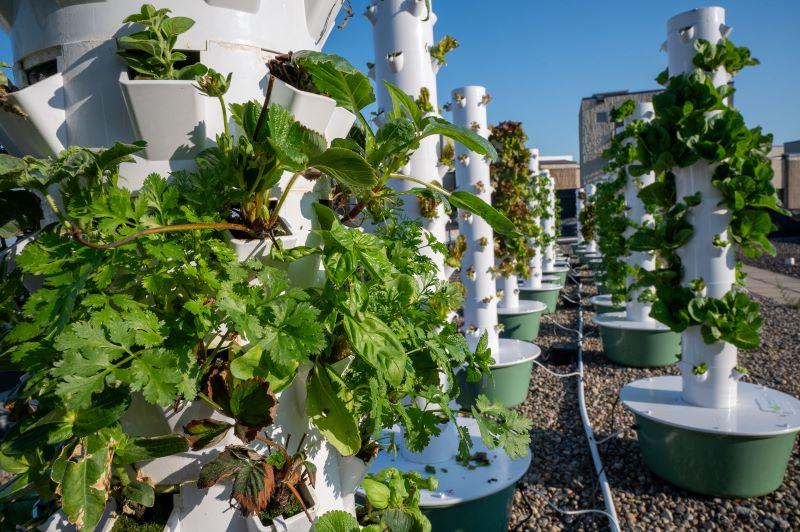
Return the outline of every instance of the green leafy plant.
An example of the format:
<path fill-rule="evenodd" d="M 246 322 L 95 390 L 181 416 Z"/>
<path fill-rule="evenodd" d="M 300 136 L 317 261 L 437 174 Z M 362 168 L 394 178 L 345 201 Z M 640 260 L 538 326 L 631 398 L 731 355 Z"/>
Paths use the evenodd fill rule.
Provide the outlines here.
<path fill-rule="evenodd" d="M 199 63 L 187 64 L 187 55 L 175 49 L 177 38 L 191 29 L 195 23 L 192 19 L 185 17 L 170 17 L 170 9 L 157 9 L 148 3 L 141 7 L 140 12 L 127 17 L 123 22 L 142 26 L 144 30 L 118 38 L 120 48 L 118 52 L 129 68 L 137 73 L 137 79 L 188 80 L 194 80 L 197 76 L 205 73 L 206 67 Z"/>
<path fill-rule="evenodd" d="M 695 71 L 670 78 L 666 72 L 659 75 L 659 81 L 668 85 L 664 92 L 654 97 L 655 120 L 643 126 L 637 134 L 636 163 L 629 168 L 635 176 L 651 170 L 657 173 L 657 181 L 639 193 L 650 212 L 658 213 L 655 227 L 641 229 L 631 240 L 631 248 L 657 252 L 661 267 L 647 278 L 655 286 L 658 299 L 651 314 L 677 332 L 693 325 L 700 325 L 705 342 L 725 341 L 745 350 L 758 346 L 761 321 L 758 315 L 758 305 L 736 289 L 719 299 L 708 298 L 682 285 L 683 267 L 675 250 L 692 238 L 693 230 L 687 215 L 703 198 L 675 198 L 673 168 L 683 168 L 702 161 L 715 165 L 712 182 L 722 195 L 724 205 L 733 216 L 725 238 L 715 238 L 708 246 L 726 247 L 730 244 L 736 245 L 750 258 L 775 251 L 766 236 L 774 228 L 767 211 L 783 212 L 772 184 L 772 168 L 767 155 L 772 143 L 772 136 L 763 134 L 760 128 L 748 128 L 739 112 L 726 104 L 735 89 L 730 85 L 715 86 L 712 77 L 714 71 L 721 69 L 732 75 L 747 66 L 758 64 L 746 48 L 734 46 L 728 39 L 714 44 L 699 39 L 695 44 Z"/>
<path fill-rule="evenodd" d="M 446 56 L 455 49 L 459 47 L 459 41 L 449 35 L 445 35 L 442 39 L 430 47 L 429 52 L 431 57 L 443 65 L 446 65 Z"/>
<path fill-rule="evenodd" d="M 8 95 L 18 89 L 10 80 L 4 70 L 12 67 L 7 62 L 0 61 L 0 111 L 13 114 L 23 118 L 27 118 L 27 114 L 20 109 L 16 104 L 9 103 L 8 99 Z"/>
<path fill-rule="evenodd" d="M 362 484 L 366 497 L 365 505 L 358 512 L 357 518 L 346 512 L 334 511 L 322 515 L 315 525 L 316 532 L 350 532 L 354 531 L 377 532 L 399 532 L 418 531 L 423 532 L 431 530 L 431 523 L 419 508 L 420 490 L 436 490 L 438 485 L 436 478 L 426 478 L 415 472 L 403 472 L 393 468 L 387 468 L 374 475 L 367 475 Z"/>
<path fill-rule="evenodd" d="M 542 207 L 536 203 L 543 198 L 537 197 L 538 176 L 534 176 L 529 167 L 530 153 L 525 144 L 528 139 L 520 122 L 505 121 L 493 127 L 489 139 L 498 154 L 498 158 L 491 165 L 491 182 L 494 192 L 492 197 L 493 205 L 516 225 L 518 235 L 495 235 L 495 248 L 500 270 L 507 275 L 514 274 L 525 278 L 530 275 L 530 262 L 537 252 L 536 248 L 530 245 L 530 241 L 537 238 L 541 231 L 537 221 L 542 212 Z"/>

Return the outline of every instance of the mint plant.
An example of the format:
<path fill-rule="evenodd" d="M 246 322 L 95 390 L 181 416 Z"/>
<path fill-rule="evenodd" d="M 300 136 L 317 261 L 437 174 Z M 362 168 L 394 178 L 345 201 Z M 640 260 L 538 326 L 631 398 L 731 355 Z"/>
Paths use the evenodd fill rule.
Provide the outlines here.
<path fill-rule="evenodd" d="M 179 66 L 187 61 L 187 55 L 175 49 L 177 38 L 191 29 L 194 24 L 192 19 L 185 17 L 170 17 L 170 9 L 156 9 L 152 4 L 144 4 L 139 13 L 128 16 L 123 22 L 142 26 L 144 30 L 118 38 L 118 53 L 130 69 L 137 73 L 136 79 L 179 80 L 192 80 L 205 72 L 206 67 L 199 63 Z"/>

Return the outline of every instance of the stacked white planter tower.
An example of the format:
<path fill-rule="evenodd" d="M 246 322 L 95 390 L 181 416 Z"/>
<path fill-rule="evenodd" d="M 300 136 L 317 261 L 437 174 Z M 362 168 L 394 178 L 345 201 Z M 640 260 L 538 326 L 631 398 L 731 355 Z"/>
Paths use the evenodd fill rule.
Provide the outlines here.
<path fill-rule="evenodd" d="M 763 453 L 746 454 L 772 437 L 787 442 L 786 457 L 791 451 L 791 439 L 784 438 L 800 431 L 800 400 L 763 386 L 738 381 L 742 376 L 734 369 L 737 364 L 737 348 L 726 342 L 705 343 L 698 326 L 687 328 L 682 335 L 680 375 L 637 380 L 623 388 L 621 395 L 624 404 L 651 427 L 660 432 L 667 428 L 673 431 L 672 446 L 694 441 L 698 449 L 673 448 L 676 457 L 713 456 L 718 460 L 730 460 L 724 464 L 731 470 L 740 471 L 752 460 L 764 460 Z M 716 237 L 727 242 L 727 229 L 731 219 L 731 212 L 721 204 L 722 196 L 712 184 L 713 166 L 702 161 L 686 168 L 674 168 L 677 200 L 700 193 L 701 204 L 689 209 L 689 220 L 695 231 L 690 241 L 677 250 L 684 269 L 682 284 L 687 287 L 692 280 L 703 279 L 706 296 L 720 298 L 733 288 L 735 279 L 734 252 L 730 245 L 719 247 L 711 244 Z M 694 42 L 700 38 L 716 44 L 727 36 L 731 28 L 725 25 L 725 10 L 719 6 L 686 11 L 670 19 L 667 24 L 668 69 L 670 77 L 693 71 Z M 717 87 L 730 81 L 727 73 L 721 69 L 712 78 Z M 727 453 L 729 442 L 740 442 L 737 454 Z M 693 369 L 704 364 L 708 367 L 704 375 L 695 375 Z M 713 453 L 715 446 L 727 452 L 723 457 Z M 640 436 L 646 462 L 648 449 Z M 670 479 L 670 472 L 656 471 Z M 699 448 L 701 442 L 708 448 Z"/>
<path fill-rule="evenodd" d="M 577 243 L 580 247 L 584 245 L 584 240 L 583 236 L 581 232 L 581 224 L 579 218 L 579 216 L 583 209 L 584 201 L 581 195 L 585 193 L 584 188 L 576 189 L 575 203 L 576 221 L 576 229 Z"/>
<path fill-rule="evenodd" d="M 623 335 L 627 332 L 632 332 L 641 338 L 648 333 L 665 333 L 658 336 L 663 341 L 650 344 L 637 343 L 643 361 L 648 356 L 652 357 L 656 354 L 648 351 L 648 349 L 660 350 L 673 348 L 669 341 L 673 335 L 667 327 L 650 316 L 653 304 L 649 301 L 639 301 L 645 287 L 632 288 L 637 276 L 633 272 L 626 280 L 626 291 L 628 298 L 624 311 L 601 314 L 594 317 L 594 322 L 601 328 L 608 328 L 618 330 L 610 336 Z M 627 179 L 624 190 L 625 203 L 627 208 L 626 217 L 630 223 L 623 233 L 625 238 L 629 239 L 639 226 L 653 226 L 653 216 L 647 213 L 643 202 L 638 195 L 641 189 L 655 182 L 655 172 L 647 173 L 637 178 L 627 172 Z M 635 270 L 653 271 L 656 266 L 655 255 L 650 252 L 633 251 L 623 260 Z M 626 119 L 625 126 L 635 121 L 650 121 L 654 118 L 653 103 L 637 103 L 634 113 Z M 590 300 L 594 306 L 613 306 L 612 295 L 597 295 Z M 665 352 L 660 358 L 667 363 L 673 362 L 674 352 Z M 632 144 L 634 140 L 629 138 L 623 141 L 624 145 Z M 603 207 L 595 205 L 595 209 Z"/>
<path fill-rule="evenodd" d="M 567 272 L 569 268 L 556 264 L 556 244 L 554 240 L 542 248 L 535 238 L 531 238 L 530 245 L 536 248 L 536 252 L 529 264 L 531 273 L 527 279 L 523 279 L 520 285 L 520 292 L 523 300 L 536 301 L 555 302 L 564 284 L 554 277 L 560 273 Z M 553 238 L 556 233 L 554 180 L 550 176 L 547 170 L 541 171 L 539 165 L 539 149 L 531 149 L 531 157 L 529 169 L 536 175 L 544 174 L 547 179 L 547 197 L 545 209 L 547 215 L 540 219 L 536 218 L 532 220 L 539 225 L 543 233 Z"/>
<path fill-rule="evenodd" d="M 543 257 L 544 251 L 535 238 L 531 237 L 528 244 L 535 249 L 535 253 L 529 264 L 529 267 L 531 272 L 529 278 L 522 280 L 522 288 L 541 288 L 542 284 L 542 279 Z M 539 155 L 539 149 L 535 148 L 530 148 L 530 156 L 529 169 L 533 176 L 540 176 Z M 536 225 L 541 227 L 541 219 L 537 216 L 531 221 Z M 537 209 L 538 205 L 530 204 L 531 209 Z"/>
<path fill-rule="evenodd" d="M 167 175 L 172 171 L 193 167 L 193 156 L 224 129 L 218 101 L 200 95 L 192 81 L 132 81 L 117 51 L 116 37 L 135 30 L 123 26 L 123 19 L 140 8 L 141 3 L 103 0 L 40 0 L 36 1 L 0 0 L 0 26 L 11 35 L 14 53 L 14 74 L 21 89 L 11 97 L 30 117 L 24 122 L 6 113 L 0 113 L 0 141 L 16 155 L 53 156 L 68 146 L 107 147 L 118 141 L 148 140 L 148 149 L 135 157 L 136 163 L 124 165 L 121 172 L 128 187 L 135 191 L 151 171 Z M 306 49 L 319 50 L 334 26 L 340 0 L 311 0 L 292 2 L 273 0 L 160 0 L 158 6 L 172 9 L 173 15 L 194 18 L 196 25 L 179 39 L 176 48 L 198 53 L 200 62 L 225 74 L 233 72 L 232 86 L 226 98 L 229 103 L 264 99 L 268 80 L 267 62 L 275 53 Z M 309 424 L 305 414 L 305 395 L 300 386 L 292 386 L 281 394 L 275 438 L 280 441 L 289 433 L 296 443 L 305 432 L 309 457 L 317 467 L 318 514 L 331 509 L 353 509 L 353 495 L 365 467 L 353 474 L 352 459 L 339 456 Z M 229 485 L 198 491 L 189 483 L 181 489 L 168 529 L 177 530 L 246 530 L 246 523 L 228 504 Z M 347 135 L 354 117 L 326 97 L 298 91 L 276 80 L 272 101 L 289 108 L 300 122 L 330 139 Z M 315 223 L 307 204 L 314 202 L 325 188 L 325 179 L 313 183 L 301 179 L 286 201 L 282 214 L 297 244 L 305 243 Z M 209 461 L 223 446 L 217 446 L 210 451 L 157 460 L 146 466 L 149 475 L 166 484 L 196 478 L 199 461 Z M 187 412 L 167 415 L 159 409 L 145 408 L 139 418 L 127 420 L 144 433 L 156 426 L 180 432 L 182 425 L 174 420 Z M 36 83 L 28 83 L 27 71 L 43 66 L 58 73 Z M 294 272 L 309 282 L 316 276 L 317 266 L 313 261 L 304 265 L 306 272 Z"/>
<path fill-rule="evenodd" d="M 584 252 L 587 255 L 592 258 L 596 258 L 600 257 L 597 243 L 595 235 L 595 239 L 585 241 Z M 584 189 L 586 198 L 585 202 L 588 203 L 592 201 L 593 197 L 596 192 L 596 185 L 591 183 L 585 186 Z"/>
<path fill-rule="evenodd" d="M 434 110 L 438 109 L 438 95 L 436 77 L 440 64 L 429 54 L 434 42 L 434 27 L 437 20 L 430 3 L 423 0 L 381 0 L 368 6 L 365 15 L 372 24 L 375 55 L 374 77 L 376 81 L 378 112 L 377 121 L 381 123 L 392 108 L 391 98 L 382 80 L 388 81 L 413 97 L 418 99 L 423 89 L 427 89 Z M 440 182 L 439 159 L 440 139 L 434 135 L 423 140 L 401 173 L 429 182 Z M 419 219 L 427 230 L 441 242 L 446 242 L 446 217 L 442 206 L 438 206 L 434 219 L 421 216 L 417 200 L 412 196 L 404 196 L 404 213 L 408 219 Z M 400 191 L 419 187 L 411 182 L 393 180 L 389 183 Z M 440 276 L 444 279 L 444 259 L 440 254 L 430 253 L 440 270 Z"/>

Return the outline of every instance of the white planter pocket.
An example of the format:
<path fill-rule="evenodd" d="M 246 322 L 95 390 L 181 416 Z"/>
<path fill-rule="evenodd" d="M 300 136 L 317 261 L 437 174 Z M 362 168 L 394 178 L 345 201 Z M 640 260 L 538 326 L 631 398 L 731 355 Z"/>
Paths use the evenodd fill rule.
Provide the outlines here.
<path fill-rule="evenodd" d="M 386 59 L 390 70 L 394 73 L 399 73 L 403 69 L 404 63 L 404 56 L 403 52 L 400 52 L 387 55 Z"/>
<path fill-rule="evenodd" d="M 40 158 L 58 155 L 68 143 L 66 136 L 66 110 L 62 74 L 58 73 L 35 84 L 9 94 L 8 102 L 19 107 L 28 117 L 24 118 L 8 112 L 0 112 L 0 127 L 16 152 L 15 155 L 29 155 Z"/>
<path fill-rule="evenodd" d="M 336 107 L 335 100 L 322 95 L 299 90 L 279 79 L 275 78 L 271 95 L 271 103 L 279 104 L 291 112 L 299 123 L 310 129 L 324 135 L 328 129 Z"/>
<path fill-rule="evenodd" d="M 196 87 L 194 81 L 152 80 L 131 80 L 126 72 L 122 72 L 119 82 L 136 139 L 147 141 L 148 145 L 141 156 L 149 161 L 170 161 L 169 169 L 183 169 L 192 166 L 194 157 L 203 149 L 211 144 L 206 125 L 206 105 L 208 98 L 202 95 Z"/>
<path fill-rule="evenodd" d="M 301 511 L 300 513 L 287 517 L 280 516 L 272 519 L 272 524 L 268 526 L 263 524 L 258 516 L 251 516 L 247 518 L 247 530 L 250 532 L 307 532 L 311 529 L 313 522 L 309 520 L 305 513 Z M 313 521 L 317 512 L 318 501 L 314 489 L 304 484 L 297 489 Z"/>
<path fill-rule="evenodd" d="M 260 8 L 261 0 L 205 0 L 206 3 L 211 6 L 220 7 L 235 10 L 253 14 L 258 13 Z"/>
<path fill-rule="evenodd" d="M 355 513 L 355 493 L 361 483 L 366 475 L 374 459 L 369 462 L 365 462 L 356 456 L 351 456 L 347 457 L 339 455 L 338 457 L 340 466 L 340 477 L 344 508 L 348 512 Z"/>
<path fill-rule="evenodd" d="M 249 239 L 235 238 L 229 231 L 225 231 L 225 237 L 233 248 L 240 262 L 245 262 L 251 259 L 256 259 L 266 263 L 270 262 L 269 259 L 269 254 L 273 244 L 272 240 L 268 239 Z M 276 238 L 285 249 L 294 247 L 296 243 L 296 238 L 291 235 Z"/>

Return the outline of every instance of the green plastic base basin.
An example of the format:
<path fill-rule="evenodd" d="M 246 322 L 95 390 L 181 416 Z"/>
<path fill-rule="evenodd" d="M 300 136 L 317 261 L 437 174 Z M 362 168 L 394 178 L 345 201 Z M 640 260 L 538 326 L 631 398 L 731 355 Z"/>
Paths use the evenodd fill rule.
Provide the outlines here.
<path fill-rule="evenodd" d="M 680 344 L 681 334 L 666 330 L 634 330 L 600 326 L 604 355 L 614 363 L 628 367 L 640 367 L 645 368 L 666 366 L 676 363 L 676 354 L 681 353 Z"/>
<path fill-rule="evenodd" d="M 595 284 L 595 285 L 597 289 L 597 294 L 600 295 L 604 295 L 612 293 L 606 287 L 603 283 L 598 283 L 600 284 Z"/>
<path fill-rule="evenodd" d="M 507 315 L 498 314 L 498 323 L 503 325 L 504 329 L 499 334 L 500 337 L 518 340 L 533 341 L 538 337 L 540 325 L 540 321 L 543 311 L 533 311 L 525 314 Z"/>
<path fill-rule="evenodd" d="M 544 272 L 544 275 L 550 275 L 557 278 L 558 279 L 558 283 L 562 286 L 566 285 L 567 276 L 568 272 L 566 271 L 559 271 L 555 272 Z"/>
<path fill-rule="evenodd" d="M 487 396 L 493 402 L 499 402 L 509 408 L 513 408 L 523 403 L 527 399 L 532 373 L 533 359 L 519 364 L 490 368 L 492 379 L 485 377 L 480 381 L 475 383 L 466 382 L 466 371 L 461 371 L 456 374 L 456 379 L 460 392 L 457 402 L 465 409 L 469 409 L 474 405 L 478 396 L 482 394 Z"/>
<path fill-rule="evenodd" d="M 520 299 L 525 300 L 539 301 L 548 306 L 544 313 L 549 314 L 555 312 L 557 305 L 558 297 L 560 292 L 560 288 L 555 288 L 550 290 L 541 290 L 537 289 L 536 291 L 531 290 L 521 289 L 519 295 Z"/>
<path fill-rule="evenodd" d="M 606 305 L 594 303 L 593 308 L 596 314 L 603 314 L 611 312 L 616 312 L 623 311 L 626 309 L 623 307 L 616 307 L 612 305 Z"/>
<path fill-rule="evenodd" d="M 508 528 L 515 489 L 515 483 L 496 493 L 483 498 L 445 507 L 426 507 L 420 508 L 432 523 L 432 532 L 506 532 Z"/>
<path fill-rule="evenodd" d="M 641 450 L 646 465 L 656 474 L 674 485 L 693 492 L 710 496 L 737 498 L 761 496 L 775 491 L 782 483 L 797 433 L 765 437 L 728 436 L 695 431 L 664 424 L 637 415 L 638 437 Z"/>

